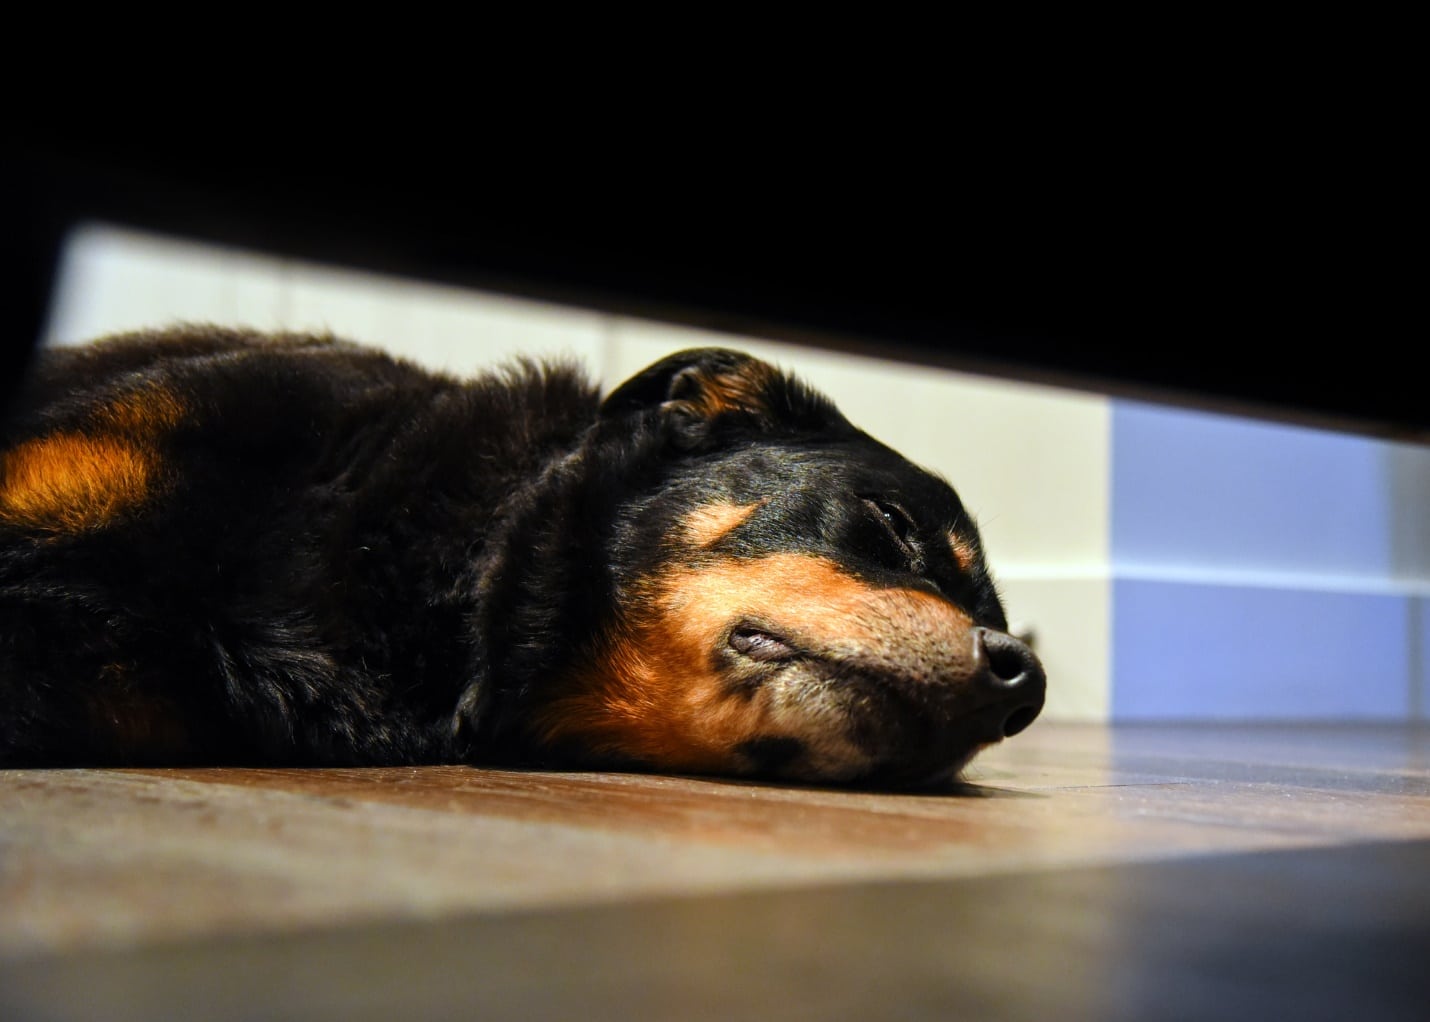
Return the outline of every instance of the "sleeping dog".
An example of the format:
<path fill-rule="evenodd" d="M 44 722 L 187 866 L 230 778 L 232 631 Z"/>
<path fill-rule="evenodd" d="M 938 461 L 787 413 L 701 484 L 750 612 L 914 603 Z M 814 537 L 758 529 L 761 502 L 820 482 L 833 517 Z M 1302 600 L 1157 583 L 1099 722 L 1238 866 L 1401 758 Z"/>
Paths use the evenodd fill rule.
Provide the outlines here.
<path fill-rule="evenodd" d="M 227 763 L 341 765 L 454 762 L 730 774 L 809 781 L 921 786 L 953 779 L 979 749 L 1026 729 L 1043 706 L 1045 676 L 1035 654 L 1010 634 L 975 524 L 950 486 L 853 427 L 824 396 L 766 363 L 724 348 L 683 351 L 652 365 L 603 398 L 576 367 L 521 364 L 464 382 L 331 338 L 196 328 L 125 336 L 43 355 L 0 436 L 0 765 Z"/>

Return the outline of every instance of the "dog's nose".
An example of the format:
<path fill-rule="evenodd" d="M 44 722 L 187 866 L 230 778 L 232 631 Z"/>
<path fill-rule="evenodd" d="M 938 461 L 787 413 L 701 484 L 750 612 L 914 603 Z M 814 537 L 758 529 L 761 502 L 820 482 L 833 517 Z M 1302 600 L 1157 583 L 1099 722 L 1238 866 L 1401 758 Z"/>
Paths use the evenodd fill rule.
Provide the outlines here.
<path fill-rule="evenodd" d="M 984 705 L 975 714 L 993 740 L 1014 736 L 1027 728 L 1037 717 L 1043 706 L 1046 687 L 1046 676 L 1039 659 L 1026 644 L 1006 633 L 980 627 L 973 629 L 975 663 L 981 666 L 972 680 Z"/>

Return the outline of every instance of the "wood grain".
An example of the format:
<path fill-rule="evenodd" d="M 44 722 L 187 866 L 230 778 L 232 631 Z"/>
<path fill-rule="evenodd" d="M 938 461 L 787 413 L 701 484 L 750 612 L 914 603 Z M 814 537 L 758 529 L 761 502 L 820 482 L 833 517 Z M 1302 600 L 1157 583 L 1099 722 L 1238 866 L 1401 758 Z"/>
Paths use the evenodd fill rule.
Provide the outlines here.
<path fill-rule="evenodd" d="M 0 772 L 0 958 L 15 959 L 228 935 L 261 935 L 343 924 L 434 920 L 467 914 L 604 905 L 663 897 L 801 888 L 813 885 L 987 877 L 1235 852 L 1430 838 L 1430 730 L 1423 727 L 1107 727 L 1042 725 L 980 759 L 966 787 L 936 794 L 896 794 L 626 774 L 531 773 L 455 767 L 353 770 L 65 770 Z"/>
<path fill-rule="evenodd" d="M 600 1022 L 778 1019 L 1066 1022 L 1264 1022 L 1289 1018 L 1301 1022 L 1423 1022 L 1430 997 L 1430 884 L 1430 841 L 1261 852 L 963 879 L 843 884 L 500 914 L 482 913 L 433 922 L 388 922 L 246 938 L 232 937 L 0 962 L 0 1018 L 148 1022 L 157 1019 L 274 1020 L 573 1019 Z"/>

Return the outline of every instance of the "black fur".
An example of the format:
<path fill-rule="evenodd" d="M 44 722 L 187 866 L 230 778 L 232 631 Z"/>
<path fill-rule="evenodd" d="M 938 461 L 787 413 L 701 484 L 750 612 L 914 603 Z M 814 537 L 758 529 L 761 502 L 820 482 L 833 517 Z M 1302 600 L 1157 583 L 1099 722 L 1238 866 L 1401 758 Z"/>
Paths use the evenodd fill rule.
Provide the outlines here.
<path fill-rule="evenodd" d="M 715 552 L 731 559 L 793 549 L 830 559 L 871 586 L 903 586 L 938 594 L 987 629 L 1007 629 L 972 523 L 949 488 L 855 430 L 825 398 L 773 370 L 753 375 L 754 398 L 701 403 L 704 381 L 752 364 L 733 351 L 686 352 L 653 366 L 606 399 L 573 367 L 528 364 L 461 383 L 366 348 L 326 339 L 203 329 L 131 337 L 45 353 L 4 430 L 0 520 L 0 765 L 146 763 L 377 764 L 455 762 L 600 764 L 621 759 L 568 741 L 543 742 L 527 724 L 618 626 L 643 582 L 681 554 L 672 538 L 686 514 L 703 504 L 766 502 L 773 510 L 719 540 Z M 140 444 L 151 468 L 141 497 L 128 497 L 81 528 L 49 526 L 43 489 L 34 508 L 17 511 L 25 452 L 59 435 Z M 869 510 L 868 497 L 884 494 L 910 517 L 921 560 Z M 786 738 L 753 736 L 744 744 L 751 772 L 766 772 L 796 752 Z M 153 400 L 160 393 L 182 411 L 161 429 L 102 410 Z M 978 555 L 961 565 L 928 535 L 952 528 Z"/>

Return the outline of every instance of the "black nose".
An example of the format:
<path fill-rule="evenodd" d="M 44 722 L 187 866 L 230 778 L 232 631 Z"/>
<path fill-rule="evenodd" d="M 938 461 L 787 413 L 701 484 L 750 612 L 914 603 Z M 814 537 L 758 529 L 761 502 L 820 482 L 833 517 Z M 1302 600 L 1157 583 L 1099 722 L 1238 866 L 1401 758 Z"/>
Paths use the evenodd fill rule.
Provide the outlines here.
<path fill-rule="evenodd" d="M 1038 658 L 1026 644 L 1006 633 L 980 627 L 974 629 L 975 657 L 981 668 L 973 680 L 983 704 L 976 714 L 982 724 L 994 734 L 991 739 L 1011 737 L 1026 729 L 1037 717 L 1043 706 L 1046 687 L 1045 672 Z"/>

